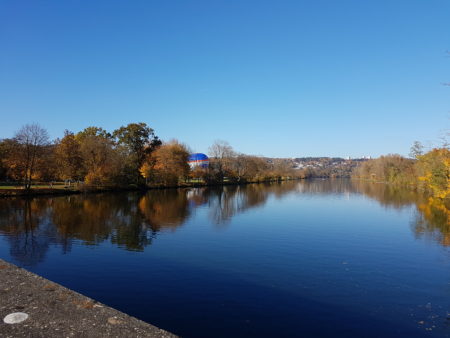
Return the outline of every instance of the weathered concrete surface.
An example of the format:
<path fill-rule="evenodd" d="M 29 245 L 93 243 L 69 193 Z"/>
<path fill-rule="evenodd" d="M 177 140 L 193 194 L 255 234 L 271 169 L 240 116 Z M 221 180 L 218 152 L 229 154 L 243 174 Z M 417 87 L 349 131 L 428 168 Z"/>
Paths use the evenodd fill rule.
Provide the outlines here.
<path fill-rule="evenodd" d="M 174 335 L 95 301 L 89 298 L 4 261 L 0 259 L 0 337 L 113 337 L 175 337 Z M 30 317 L 20 324 L 7 324 L 3 322 L 3 318 L 12 312 L 26 312 Z"/>

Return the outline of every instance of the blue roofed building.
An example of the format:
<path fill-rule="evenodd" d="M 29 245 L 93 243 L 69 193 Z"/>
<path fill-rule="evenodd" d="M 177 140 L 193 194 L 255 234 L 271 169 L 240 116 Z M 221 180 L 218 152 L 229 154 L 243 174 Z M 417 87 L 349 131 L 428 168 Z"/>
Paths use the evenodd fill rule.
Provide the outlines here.
<path fill-rule="evenodd" d="M 209 159 L 207 155 L 200 153 L 193 153 L 195 154 L 191 154 L 188 159 L 188 163 L 192 170 L 199 167 L 204 169 L 208 168 L 209 164 Z"/>

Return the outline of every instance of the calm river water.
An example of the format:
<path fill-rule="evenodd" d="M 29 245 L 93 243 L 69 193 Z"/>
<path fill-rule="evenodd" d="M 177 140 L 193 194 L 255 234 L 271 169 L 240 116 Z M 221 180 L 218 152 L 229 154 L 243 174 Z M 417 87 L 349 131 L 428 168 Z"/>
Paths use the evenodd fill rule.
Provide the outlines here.
<path fill-rule="evenodd" d="M 241 186 L 152 191 L 147 193 L 117 193 L 0 200 L 0 257 L 127 313 L 184 337 L 290 337 L 294 336 L 315 337 L 440 337 L 450 335 L 450 229 L 445 209 L 430 204 L 425 197 L 383 185 L 339 180 L 315 180 Z"/>

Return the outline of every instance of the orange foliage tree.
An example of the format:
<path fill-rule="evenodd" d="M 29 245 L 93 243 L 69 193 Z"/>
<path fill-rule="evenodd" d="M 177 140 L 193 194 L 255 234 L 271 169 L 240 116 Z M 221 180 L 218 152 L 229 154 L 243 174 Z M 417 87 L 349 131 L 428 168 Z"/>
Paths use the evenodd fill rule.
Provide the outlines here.
<path fill-rule="evenodd" d="M 187 177 L 189 173 L 189 166 L 187 162 L 189 154 L 187 147 L 175 140 L 160 146 L 148 156 L 146 160 L 140 169 L 141 175 L 145 178 L 148 183 L 159 185 L 177 185 L 180 179 L 183 179 Z"/>

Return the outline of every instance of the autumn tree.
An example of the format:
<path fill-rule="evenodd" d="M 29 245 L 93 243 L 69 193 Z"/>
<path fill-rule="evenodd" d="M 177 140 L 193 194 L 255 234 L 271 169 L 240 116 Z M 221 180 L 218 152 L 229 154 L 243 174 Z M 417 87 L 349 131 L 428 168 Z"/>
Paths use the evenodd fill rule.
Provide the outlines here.
<path fill-rule="evenodd" d="M 157 184 L 172 185 L 177 185 L 180 178 L 185 178 L 189 173 L 189 166 L 187 162 L 189 155 L 189 153 L 185 145 L 182 144 L 177 141 L 171 141 L 171 142 L 161 145 L 149 155 L 147 159 L 141 167 L 140 171 L 142 175 L 149 182 Z"/>
<path fill-rule="evenodd" d="M 274 179 L 278 180 L 282 180 L 284 176 L 285 177 L 288 177 L 293 176 L 293 171 L 292 167 L 290 163 L 284 159 L 275 159 L 273 162 L 272 166 L 271 175 Z"/>
<path fill-rule="evenodd" d="M 81 146 L 80 141 L 76 139 L 75 134 L 67 130 L 66 130 L 62 139 L 58 141 L 55 150 L 56 163 L 58 164 L 58 171 L 61 178 L 65 179 L 69 179 L 80 180 L 84 178 L 84 174 L 83 159 L 81 151 Z"/>
<path fill-rule="evenodd" d="M 56 161 L 55 148 L 55 144 L 50 144 L 43 147 L 42 150 L 41 156 L 38 157 L 36 164 L 36 169 L 33 175 L 33 180 L 37 180 L 45 182 L 53 181 L 58 179 L 59 175 L 58 165 Z"/>
<path fill-rule="evenodd" d="M 361 173 L 361 177 L 378 181 L 396 184 L 415 184 L 417 179 L 414 167 L 414 161 L 397 154 L 390 154 L 388 155 L 382 156 L 376 159 L 370 160 L 363 163 L 358 171 Z"/>
<path fill-rule="evenodd" d="M 210 162 L 210 168 L 214 175 L 218 181 L 223 181 L 224 176 L 226 176 L 226 173 L 230 171 L 231 167 L 232 159 L 235 155 L 235 153 L 233 149 L 227 141 L 218 140 L 209 148 Z"/>
<path fill-rule="evenodd" d="M 417 171 L 420 175 L 418 178 L 425 188 L 431 191 L 435 197 L 443 199 L 450 196 L 450 150 L 445 148 L 435 148 L 423 155 L 419 156 L 417 165 L 416 163 Z"/>
<path fill-rule="evenodd" d="M 111 135 L 100 128 L 94 127 L 90 127 L 77 134 L 75 138 L 80 144 L 80 152 L 86 174 L 85 180 L 87 184 L 97 185 L 114 184 L 119 183 L 124 163 L 124 158 L 122 153 L 114 147 L 115 145 Z"/>
<path fill-rule="evenodd" d="M 251 156 L 243 154 L 238 154 L 232 161 L 232 168 L 238 182 L 245 181 L 261 180 L 264 172 L 267 170 L 267 162 L 263 159 L 259 157 L 255 156 Z"/>
<path fill-rule="evenodd" d="M 2 139 L 4 140 L 0 140 L 0 180 L 3 180 L 8 179 L 9 175 L 9 168 L 7 158 L 8 160 L 9 154 L 9 148 L 10 150 L 9 143 L 12 141 L 9 139 Z"/>
<path fill-rule="evenodd" d="M 45 147 L 49 145 L 49 139 L 47 131 L 37 124 L 27 124 L 20 129 L 15 135 L 13 139 L 8 144 L 6 163 L 8 167 L 15 177 L 17 179 L 21 181 L 26 189 L 31 189 L 32 181 L 39 163 L 46 162 L 41 159 L 45 152 Z"/>

